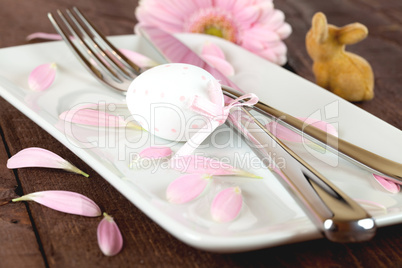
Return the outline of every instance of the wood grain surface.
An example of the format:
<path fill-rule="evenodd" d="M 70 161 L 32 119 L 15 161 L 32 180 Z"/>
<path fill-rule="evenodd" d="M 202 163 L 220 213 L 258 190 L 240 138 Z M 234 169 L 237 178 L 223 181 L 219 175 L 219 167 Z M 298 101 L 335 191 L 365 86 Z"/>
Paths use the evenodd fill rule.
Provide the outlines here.
<path fill-rule="evenodd" d="M 124 238 L 124 247 L 121 253 L 114 257 L 105 257 L 98 248 L 96 238 L 96 228 L 100 219 L 63 214 L 34 203 L 12 203 L 0 207 L 0 267 L 194 267 L 402 267 L 402 238 L 401 225 L 381 228 L 373 241 L 356 244 L 335 244 L 324 239 L 236 254 L 217 254 L 198 250 L 184 244 L 159 227 L 74 154 L 4 100 L 0 98 L 0 132 L 2 140 L 0 144 L 0 202 L 30 192 L 46 190 L 67 190 L 81 193 L 92 199 L 116 219 Z M 356 105 L 402 130 L 402 63 L 402 1 L 395 0 L 274 0 L 276 7 L 284 11 L 287 21 L 292 25 L 293 33 L 286 41 L 288 48 L 289 66 L 299 75 L 309 80 L 314 81 L 311 69 L 312 63 L 305 50 L 304 37 L 310 26 L 311 17 L 320 10 L 326 14 L 330 23 L 340 26 L 357 21 L 366 25 L 369 30 L 369 38 L 347 49 L 366 58 L 372 65 L 375 75 L 375 99 Z M 25 37 L 32 32 L 55 32 L 47 18 L 47 12 L 78 5 L 85 14 L 107 35 L 132 34 L 135 23 L 134 11 L 138 1 L 118 0 L 88 0 L 77 2 L 70 0 L 0 0 L 0 48 L 27 44 Z M 35 146 L 48 149 L 67 159 L 91 175 L 87 178 L 56 170 L 36 168 L 13 171 L 6 168 L 6 160 L 21 149 Z"/>

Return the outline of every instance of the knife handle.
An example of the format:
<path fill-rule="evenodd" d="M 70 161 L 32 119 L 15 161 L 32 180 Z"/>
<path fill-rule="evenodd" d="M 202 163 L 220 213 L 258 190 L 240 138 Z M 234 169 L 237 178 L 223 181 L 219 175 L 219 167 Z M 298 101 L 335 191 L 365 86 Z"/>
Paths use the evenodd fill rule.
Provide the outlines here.
<path fill-rule="evenodd" d="M 314 142 L 319 144 L 324 147 L 328 146 L 333 152 L 339 152 L 341 157 L 364 168 L 372 173 L 385 177 L 390 180 L 400 184 L 402 183 L 402 164 L 393 161 L 378 155 L 355 145 L 330 134 L 311 125 L 309 125 L 294 117 L 259 101 L 258 103 L 254 105 L 253 109 L 269 117 L 274 119 L 303 136 Z M 227 96 L 234 98 L 236 98 L 242 95 L 232 88 L 226 86 L 222 86 L 223 93 Z"/>
<path fill-rule="evenodd" d="M 265 165 L 282 178 L 280 180 L 285 187 L 291 190 L 299 203 L 309 217 L 328 239 L 335 242 L 357 242 L 366 241 L 372 238 L 376 232 L 376 226 L 375 222 L 365 210 L 301 158 L 277 138 L 268 130 L 249 112 L 244 108 L 240 108 L 242 113 L 248 119 L 246 128 L 232 113 L 229 117 L 229 121 L 236 131 L 241 133 L 250 147 L 259 157 Z M 276 163 L 274 159 L 281 159 L 281 164 Z M 276 158 L 272 159 L 273 154 Z"/>

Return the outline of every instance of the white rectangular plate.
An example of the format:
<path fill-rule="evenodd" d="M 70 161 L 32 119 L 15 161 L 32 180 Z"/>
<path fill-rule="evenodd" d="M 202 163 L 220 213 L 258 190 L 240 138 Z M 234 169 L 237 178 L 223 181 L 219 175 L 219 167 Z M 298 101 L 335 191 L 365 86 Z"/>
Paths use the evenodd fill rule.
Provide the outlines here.
<path fill-rule="evenodd" d="M 152 166 L 133 169 L 129 168 L 130 158 L 143 149 L 151 145 L 168 143 L 137 130 L 122 128 L 108 128 L 74 125 L 59 120 L 59 113 L 84 104 L 113 103 L 124 103 L 124 96 L 102 86 L 85 70 L 62 42 L 47 43 L 0 49 L 0 95 L 56 138 L 86 162 L 132 202 L 157 223 L 180 240 L 194 247 L 216 252 L 238 252 L 319 238 L 321 235 L 274 175 L 264 167 L 243 141 L 223 126 L 196 152 L 223 161 L 261 176 L 262 180 L 230 176 L 213 178 L 210 186 L 201 197 L 185 205 L 174 205 L 166 202 L 165 191 L 168 184 L 180 175 L 177 171 L 171 170 L 161 163 Z M 206 40 L 216 43 L 223 49 L 229 62 L 234 66 L 236 73 L 233 79 L 243 90 L 256 93 L 261 100 L 283 111 L 298 117 L 312 117 L 330 122 L 338 129 L 340 137 L 373 152 L 398 162 L 402 162 L 402 132 L 377 118 L 321 88 L 224 40 L 202 35 L 181 34 L 179 38 L 196 51 L 200 51 Z M 363 205 L 374 217 L 378 226 L 402 223 L 402 194 L 391 194 L 382 189 L 368 172 L 356 167 L 333 155 L 323 155 L 302 144 L 292 144 L 293 148 L 305 158 L 317 169 L 353 198 L 378 203 L 382 207 Z M 215 223 L 209 215 L 209 206 L 215 194 L 223 188 L 236 185 L 241 187 L 245 203 L 239 217 L 229 223 Z M 28 88 L 27 79 L 30 72 L 39 64 L 54 62 L 58 65 L 57 78 L 51 87 L 43 92 L 33 92 Z M 116 46 L 140 52 L 158 61 L 163 61 L 141 38 L 131 35 L 110 38 Z M 106 111 L 121 115 L 125 121 L 130 118 L 126 109 L 109 105 Z M 171 144 L 176 151 L 181 144 Z"/>

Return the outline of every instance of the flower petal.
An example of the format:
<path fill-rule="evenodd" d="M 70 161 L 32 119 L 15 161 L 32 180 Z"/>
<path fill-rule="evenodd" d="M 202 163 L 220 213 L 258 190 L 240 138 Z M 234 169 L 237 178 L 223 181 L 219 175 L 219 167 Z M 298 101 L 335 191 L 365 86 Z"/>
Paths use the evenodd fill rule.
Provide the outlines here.
<path fill-rule="evenodd" d="M 120 231 L 118 227 L 113 218 L 106 213 L 102 213 L 104 217 L 99 224 L 97 230 L 97 234 L 98 244 L 102 252 L 107 256 L 113 256 L 119 253 L 123 246 L 123 239 Z"/>
<path fill-rule="evenodd" d="M 283 25 L 285 18 L 285 13 L 280 10 L 275 10 L 272 10 L 272 12 L 265 13 L 263 18 L 262 19 L 264 23 L 261 25 L 263 25 L 269 29 L 273 30 Z"/>
<path fill-rule="evenodd" d="M 287 56 L 285 55 L 278 55 L 276 61 L 273 63 L 279 64 L 277 65 L 284 66 L 282 65 L 286 64 L 287 60 Z"/>
<path fill-rule="evenodd" d="M 93 126 L 112 127 L 130 127 L 135 129 L 142 130 L 142 127 L 132 121 L 128 121 L 124 120 L 121 116 L 117 116 L 113 115 L 101 110 L 86 108 L 76 109 L 68 110 L 59 115 L 59 118 L 67 122 L 75 123 L 85 125 Z"/>
<path fill-rule="evenodd" d="M 50 87 L 54 80 L 55 79 L 57 66 L 55 63 L 48 63 L 37 66 L 32 72 L 31 72 L 28 78 L 28 83 L 30 88 L 35 91 L 43 91 Z"/>
<path fill-rule="evenodd" d="M 243 201 L 241 193 L 241 189 L 237 186 L 235 187 L 231 187 L 221 191 L 217 194 L 212 203 L 210 212 L 212 217 L 215 221 L 222 222 L 228 222 L 233 220 L 237 217 L 241 210 Z"/>
<path fill-rule="evenodd" d="M 56 154 L 52 152 L 45 149 L 34 147 L 30 147 L 32 148 L 27 148 L 20 151 L 9 159 L 7 162 L 7 168 L 12 169 L 30 167 L 40 167 L 51 168 L 62 169 L 88 177 L 90 176 L 73 165 Z"/>
<path fill-rule="evenodd" d="M 260 50 L 268 47 L 268 44 L 273 42 L 277 42 L 281 41 L 279 36 L 276 32 L 268 30 L 267 28 L 263 27 L 258 27 L 256 26 L 248 31 L 248 32 L 244 34 L 243 45 L 245 46 L 253 52 L 253 50 Z"/>
<path fill-rule="evenodd" d="M 282 40 L 287 38 L 291 35 L 292 31 L 292 30 L 291 26 L 287 23 L 284 23 L 284 24 L 280 26 L 280 27 L 276 29 L 276 31 Z"/>
<path fill-rule="evenodd" d="M 292 142 L 296 142 L 300 143 L 303 142 L 302 136 L 295 132 L 283 126 L 277 122 L 273 121 L 266 125 L 266 128 L 271 132 L 278 138 L 284 140 Z M 328 133 L 335 136 L 339 136 L 338 135 L 337 131 L 334 126 L 324 121 L 317 120 L 312 118 L 308 118 L 298 117 L 301 121 L 303 121 L 305 126 L 310 125 L 311 125 Z"/>
<path fill-rule="evenodd" d="M 24 201 L 34 201 L 45 206 L 61 212 L 78 215 L 90 217 L 96 217 L 101 215 L 101 211 L 97 204 L 86 196 L 74 192 L 66 191 L 43 191 L 39 192 L 36 192 L 19 197 L 12 200 L 13 202 Z"/>
<path fill-rule="evenodd" d="M 383 188 L 392 193 L 398 193 L 400 190 L 400 185 L 389 180 L 385 179 L 385 178 L 375 174 L 373 174 L 373 175 L 375 179 Z"/>
<path fill-rule="evenodd" d="M 204 174 L 217 175 L 235 175 L 248 177 L 255 178 L 262 178 L 260 177 L 240 169 L 237 169 L 230 165 L 219 161 L 215 159 L 208 158 L 196 155 L 188 155 L 184 156 L 174 157 L 171 162 L 171 165 L 173 169 L 186 173 Z"/>
<path fill-rule="evenodd" d="M 154 26 L 171 33 L 189 32 L 212 33 L 235 43 L 264 58 L 277 64 L 283 64 L 287 62 L 286 53 L 277 54 L 268 52 L 270 42 L 274 40 L 278 42 L 288 37 L 291 33 L 291 28 L 289 24 L 285 22 L 285 15 L 282 11 L 275 9 L 272 0 L 241 1 L 237 0 L 220 0 L 210 1 L 167 0 L 163 1 L 147 0 L 140 3 L 135 12 L 139 25 L 145 25 Z"/>
<path fill-rule="evenodd" d="M 169 202 L 177 204 L 180 204 L 188 202 L 194 199 L 200 195 L 204 190 L 209 183 L 211 176 L 200 174 L 188 174 L 180 177 L 174 180 L 168 187 L 166 191 L 166 197 Z"/>
<path fill-rule="evenodd" d="M 201 54 L 203 56 L 207 55 L 211 55 L 222 59 L 225 59 L 225 56 L 221 48 L 217 45 L 211 42 L 206 42 L 203 46 Z"/>
<path fill-rule="evenodd" d="M 243 26 L 244 28 L 244 25 L 249 26 L 258 21 L 258 20 L 261 15 L 262 11 L 262 6 L 256 5 L 252 5 L 254 6 L 248 6 L 237 12 L 237 18 Z"/>
<path fill-rule="evenodd" d="M 161 161 L 167 161 L 169 158 L 173 153 L 173 152 L 170 147 L 162 146 L 152 146 L 142 150 L 138 155 L 133 155 L 133 158 L 129 165 L 130 168 L 149 168 L 149 167 L 161 164 L 160 160 Z"/>
<path fill-rule="evenodd" d="M 142 68 L 147 68 L 154 67 L 160 64 L 157 63 L 157 62 L 146 56 L 137 52 L 131 50 L 125 49 L 120 49 L 118 50 L 122 53 L 129 59 L 137 65 Z"/>
<path fill-rule="evenodd" d="M 152 146 L 147 148 L 146 148 L 139 153 L 139 156 L 142 158 L 155 159 L 166 158 L 171 156 L 173 152 L 170 147 L 162 146 Z"/>
<path fill-rule="evenodd" d="M 38 39 L 53 40 L 62 40 L 62 37 L 58 34 L 50 33 L 38 32 L 34 32 L 36 33 L 29 34 L 26 38 L 27 41 L 30 41 L 34 39 Z M 69 38 L 73 38 L 75 37 L 71 37 Z"/>
<path fill-rule="evenodd" d="M 151 59 L 144 55 L 134 51 L 126 49 L 119 49 L 119 51 L 136 65 L 141 68 L 146 69 L 154 67 L 160 64 L 157 63 L 157 62 Z M 118 60 L 114 53 L 110 52 L 108 50 L 104 52 L 108 55 L 109 59 L 108 59 L 102 55 L 100 53 L 96 54 L 97 58 L 94 57 L 89 59 L 92 65 L 97 66 L 98 64 L 98 60 L 99 60 L 105 65 L 110 67 L 111 65 L 110 63 L 110 59 L 114 59 L 112 61 L 124 69 L 126 67 L 123 63 Z"/>
<path fill-rule="evenodd" d="M 385 214 L 387 211 L 387 207 L 377 202 L 372 201 L 368 200 L 360 199 L 353 199 L 357 202 L 364 207 L 367 207 L 368 210 L 374 209 L 383 211 Z"/>
<path fill-rule="evenodd" d="M 213 67 L 217 69 L 223 74 L 226 76 L 233 76 L 235 73 L 234 68 L 229 62 L 224 59 L 217 57 L 213 55 L 203 55 L 204 60 Z"/>

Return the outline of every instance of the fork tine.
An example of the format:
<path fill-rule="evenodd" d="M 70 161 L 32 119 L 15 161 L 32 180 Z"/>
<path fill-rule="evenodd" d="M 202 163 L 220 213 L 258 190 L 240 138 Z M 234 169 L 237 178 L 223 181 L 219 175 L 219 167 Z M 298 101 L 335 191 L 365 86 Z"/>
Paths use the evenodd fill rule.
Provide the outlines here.
<path fill-rule="evenodd" d="M 101 71 L 100 71 L 92 64 L 90 62 L 81 52 L 74 44 L 70 39 L 68 34 L 67 33 L 60 25 L 55 19 L 52 13 L 48 12 L 48 17 L 53 26 L 56 30 L 61 36 L 70 49 L 72 50 L 74 55 L 78 58 L 87 70 L 92 74 L 100 81 L 105 85 L 112 88 L 116 90 L 125 92 L 127 90 L 126 89 L 119 87 L 108 82 L 104 79 L 104 76 Z"/>
<path fill-rule="evenodd" d="M 112 58 L 109 53 L 106 52 L 94 39 L 88 28 L 84 26 L 82 21 L 74 15 L 71 11 L 67 9 L 66 11 L 68 16 L 81 33 L 84 40 L 90 42 L 90 45 L 88 42 L 87 44 L 92 46 L 94 49 L 99 51 L 102 58 L 101 58 L 96 54 L 92 55 L 98 58 L 98 60 L 105 61 L 111 66 L 114 67 L 114 71 L 118 72 L 122 76 L 127 80 L 132 81 L 137 75 L 132 73 L 131 69 L 128 71 L 126 71 L 120 63 L 116 58 Z M 109 71 L 112 70 L 108 68 Z"/>
<path fill-rule="evenodd" d="M 85 67 L 89 69 L 91 73 L 95 74 L 97 77 L 102 78 L 103 76 L 101 72 L 90 63 L 87 59 L 73 43 L 68 36 L 68 34 L 61 28 L 59 24 L 54 18 L 53 14 L 49 12 L 48 17 L 52 24 L 56 30 L 61 36 L 66 43 L 73 52 L 77 55 L 79 60 L 83 63 Z"/>
<path fill-rule="evenodd" d="M 95 36 L 101 40 L 115 57 L 123 64 L 127 67 L 132 70 L 132 71 L 136 76 L 140 74 L 141 70 L 142 69 L 130 60 L 123 54 L 112 44 L 111 44 L 103 34 L 97 30 L 95 26 L 89 21 L 86 18 L 80 11 L 77 7 L 73 7 L 74 11 L 86 26 L 92 33 Z"/>
<path fill-rule="evenodd" d="M 109 76 L 114 80 L 119 83 L 120 83 L 124 82 L 122 80 L 116 73 L 112 68 L 103 61 L 99 57 L 94 49 L 90 47 L 88 43 L 84 40 L 84 37 L 79 34 L 79 30 L 77 29 L 76 29 L 75 25 L 70 23 L 63 14 L 60 10 L 57 10 L 58 15 L 76 39 L 77 40 L 86 48 L 85 50 L 92 58 L 96 62 L 98 66 L 108 73 Z"/>

